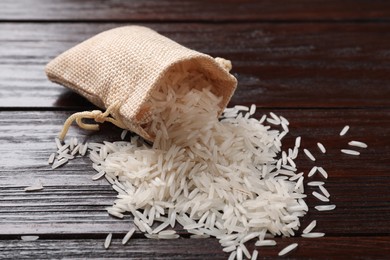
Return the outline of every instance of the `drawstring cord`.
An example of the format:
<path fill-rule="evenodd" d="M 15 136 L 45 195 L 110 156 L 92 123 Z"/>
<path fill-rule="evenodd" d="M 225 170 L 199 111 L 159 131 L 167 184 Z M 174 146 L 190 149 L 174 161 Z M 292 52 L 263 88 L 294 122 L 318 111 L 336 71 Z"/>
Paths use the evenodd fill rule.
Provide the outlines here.
<path fill-rule="evenodd" d="M 109 122 L 123 129 L 127 128 L 121 121 L 109 116 L 112 111 L 117 109 L 119 102 L 115 102 L 107 108 L 105 112 L 98 110 L 79 112 L 75 113 L 68 117 L 64 124 L 62 129 L 59 135 L 59 140 L 63 141 L 73 121 L 76 121 L 77 125 L 81 128 L 87 130 L 92 130 L 94 131 L 99 130 L 99 124 L 93 124 L 85 123 L 81 120 L 86 119 L 94 119 L 98 123 Z"/>

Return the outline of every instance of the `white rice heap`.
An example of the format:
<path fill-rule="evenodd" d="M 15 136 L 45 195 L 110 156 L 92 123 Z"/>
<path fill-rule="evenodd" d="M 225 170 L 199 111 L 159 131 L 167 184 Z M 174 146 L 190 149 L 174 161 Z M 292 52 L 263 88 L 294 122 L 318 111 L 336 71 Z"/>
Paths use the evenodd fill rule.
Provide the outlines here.
<path fill-rule="evenodd" d="M 186 72 L 181 68 L 170 76 L 170 83 L 163 86 L 151 96 L 150 101 L 144 109 L 153 119 L 149 122 L 142 122 L 149 133 L 156 135 L 152 146 L 136 136 L 131 137 L 130 142 L 125 141 L 96 143 L 79 143 L 77 139 L 73 138 L 63 144 L 56 138 L 57 152 L 50 155 L 48 162 L 54 170 L 79 155 L 84 156 L 88 152 L 94 168 L 98 173 L 91 177 L 95 181 L 104 176 L 118 193 L 114 205 L 107 209 L 109 214 L 122 219 L 125 212 L 131 212 L 134 217 L 134 223 L 148 238 L 163 239 L 175 239 L 180 237 L 173 228 L 177 222 L 191 234 L 191 238 L 202 238 L 212 236 L 218 238 L 225 252 L 230 252 L 229 259 L 256 259 L 259 253 L 256 249 L 251 254 L 244 244 L 251 240 L 257 240 L 255 246 L 275 246 L 277 241 L 265 238 L 277 236 L 294 236 L 300 225 L 300 218 L 307 213 L 308 207 L 304 200 L 304 172 L 297 173 L 295 160 L 301 145 L 301 137 L 296 138 L 294 147 L 285 151 L 281 150 L 281 140 L 289 131 L 289 123 L 286 119 L 271 112 L 269 117 L 263 115 L 260 120 L 250 117 L 255 113 L 256 107 L 237 106 L 226 109 L 218 120 L 219 103 L 221 99 L 210 92 L 210 83 L 201 74 L 194 72 Z M 319 190 L 311 193 L 320 202 L 330 202 L 330 194 L 322 181 L 312 181 L 306 184 Z M 307 238 L 316 238 L 324 236 L 322 232 L 312 232 L 317 223 L 314 219 L 302 232 L 301 236 Z M 327 180 L 329 173 L 322 167 L 314 165 L 307 174 L 310 179 L 317 173 Z M 336 209 L 335 204 L 323 204 L 313 207 L 319 211 L 327 211 Z M 41 183 L 24 188 L 25 192 L 40 192 L 44 187 Z M 279 251 L 279 256 L 285 255 L 298 247 L 295 242 Z M 348 146 L 366 149 L 368 144 L 360 141 L 349 141 Z M 122 239 L 122 244 L 126 244 L 136 231 L 133 226 Z M 360 155 L 359 151 L 342 148 L 341 153 L 351 155 Z M 303 149 L 307 157 L 312 163 L 317 160 L 308 149 Z M 112 233 L 106 237 L 104 245 L 106 249 L 111 245 Z M 316 143 L 321 153 L 326 153 L 326 147 L 321 143 Z M 272 130 L 270 126 L 263 125 L 264 122 L 277 126 L 281 130 Z M 345 126 L 340 134 L 342 137 L 349 130 L 349 126 Z M 121 138 L 125 138 L 127 131 L 123 131 Z M 192 86 L 203 87 L 197 89 Z"/>
<path fill-rule="evenodd" d="M 281 139 L 288 131 L 288 121 L 272 114 L 272 122 L 282 126 L 282 132 L 263 125 L 264 117 L 259 121 L 250 117 L 255 111 L 255 106 L 250 108 L 239 106 L 225 110 L 220 120 L 218 120 L 219 103 L 221 99 L 217 97 L 206 88 L 201 90 L 193 89 L 183 83 L 175 87 L 175 91 L 168 87 L 162 87 L 160 91 L 152 96 L 154 119 L 148 127 L 156 136 L 152 148 L 137 137 L 132 137 L 130 142 L 123 141 L 100 144 L 89 144 L 90 154 L 94 169 L 99 172 L 96 177 L 104 176 L 118 193 L 114 205 L 107 210 L 111 215 L 121 218 L 125 212 L 131 212 L 134 217 L 134 224 L 150 238 L 169 239 L 180 237 L 175 231 L 164 230 L 169 227 L 173 228 L 178 221 L 195 238 L 212 236 L 218 238 L 225 252 L 232 252 L 230 256 L 240 258 L 244 255 L 250 259 L 250 254 L 243 243 L 253 239 L 263 241 L 267 232 L 273 235 L 293 236 L 300 225 L 300 218 L 306 214 L 308 208 L 304 200 L 303 178 L 302 173 L 296 174 L 296 166 L 293 160 L 297 157 L 299 144 L 287 153 L 283 152 L 282 159 L 276 159 L 281 150 Z"/>

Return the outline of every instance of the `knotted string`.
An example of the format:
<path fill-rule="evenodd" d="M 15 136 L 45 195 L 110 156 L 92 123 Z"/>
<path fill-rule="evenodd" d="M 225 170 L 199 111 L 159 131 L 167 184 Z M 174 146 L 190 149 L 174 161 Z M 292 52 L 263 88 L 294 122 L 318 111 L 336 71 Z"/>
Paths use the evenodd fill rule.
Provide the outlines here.
<path fill-rule="evenodd" d="M 86 119 L 94 119 L 98 123 L 103 123 L 107 121 L 121 128 L 125 129 L 126 127 L 123 122 L 119 120 L 109 116 L 114 109 L 117 110 L 119 102 L 115 102 L 107 108 L 105 112 L 98 110 L 79 112 L 75 113 L 68 117 L 63 126 L 62 130 L 59 135 L 59 140 L 64 140 L 65 137 L 73 121 L 76 121 L 77 125 L 81 128 L 87 130 L 95 130 L 93 131 L 99 130 L 99 124 L 93 124 L 85 123 L 81 120 Z"/>

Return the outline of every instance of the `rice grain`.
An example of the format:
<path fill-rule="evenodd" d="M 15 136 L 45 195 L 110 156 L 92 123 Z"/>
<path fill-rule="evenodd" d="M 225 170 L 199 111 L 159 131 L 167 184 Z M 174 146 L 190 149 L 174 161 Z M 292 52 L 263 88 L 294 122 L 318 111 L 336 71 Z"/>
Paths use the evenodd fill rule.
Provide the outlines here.
<path fill-rule="evenodd" d="M 349 130 L 349 126 L 347 125 L 345 126 L 344 127 L 341 131 L 340 134 L 340 136 L 344 136 L 348 131 Z"/>
<path fill-rule="evenodd" d="M 326 234 L 324 233 L 316 232 L 314 233 L 309 233 L 303 234 L 300 236 L 307 238 L 317 238 L 322 237 Z"/>
<path fill-rule="evenodd" d="M 352 146 L 363 148 L 367 148 L 368 146 L 366 143 L 358 141 L 351 141 L 348 143 L 351 147 Z"/>
<path fill-rule="evenodd" d="M 360 152 L 354 150 L 346 149 L 341 149 L 341 152 L 345 154 L 352 155 L 356 155 L 356 156 L 360 155 Z"/>
<path fill-rule="evenodd" d="M 128 242 L 135 232 L 135 228 L 134 227 L 130 229 L 127 233 L 122 240 L 122 244 L 124 245 Z"/>
<path fill-rule="evenodd" d="M 106 238 L 104 244 L 104 248 L 107 249 L 108 249 L 111 243 L 112 237 L 112 233 L 109 233 Z"/>
<path fill-rule="evenodd" d="M 304 152 L 309 159 L 313 161 L 316 161 L 315 157 L 314 157 L 310 151 L 306 149 L 304 149 Z"/>
<path fill-rule="evenodd" d="M 326 153 L 326 149 L 322 143 L 318 142 L 317 145 L 321 152 L 325 154 Z"/>
<path fill-rule="evenodd" d="M 295 249 L 298 245 L 297 243 L 293 243 L 289 245 L 281 250 L 278 254 L 278 256 L 282 256 L 285 255 Z"/>
<path fill-rule="evenodd" d="M 327 211 L 334 210 L 336 207 L 337 206 L 333 204 L 331 205 L 321 205 L 315 206 L 315 209 L 319 211 Z"/>
<path fill-rule="evenodd" d="M 304 234 L 306 234 L 310 232 L 315 228 L 316 224 L 316 220 L 314 220 L 301 232 Z"/>

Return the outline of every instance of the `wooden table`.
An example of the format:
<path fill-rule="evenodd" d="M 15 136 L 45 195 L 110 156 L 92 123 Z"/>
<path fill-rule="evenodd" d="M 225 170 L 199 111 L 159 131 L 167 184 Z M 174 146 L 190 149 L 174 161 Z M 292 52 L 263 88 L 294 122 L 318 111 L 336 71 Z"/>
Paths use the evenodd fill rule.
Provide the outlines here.
<path fill-rule="evenodd" d="M 318 222 L 318 230 L 326 233 L 326 237 L 317 239 L 289 238 L 277 238 L 278 246 L 271 248 L 259 248 L 261 258 L 273 258 L 282 247 L 294 242 L 299 242 L 299 248 L 287 257 L 294 259 L 389 259 L 390 249 L 390 2 L 377 0 L 315 1 L 308 0 L 290 1 L 234 1 L 171 1 L 159 0 L 137 1 L 93 1 L 5 0 L 0 3 L 0 247 L 0 257 L 12 259 L 31 258 L 151 258 L 174 259 L 225 259 L 229 255 L 223 253 L 216 239 L 189 239 L 187 233 L 180 227 L 176 228 L 183 238 L 176 241 L 166 240 L 148 240 L 140 232 L 124 247 L 119 241 L 132 225 L 132 219 L 128 214 L 123 221 L 110 217 L 104 208 L 112 204 L 116 194 L 104 180 L 93 182 L 90 177 L 95 173 L 88 158 L 80 158 L 53 172 L 47 164 L 47 158 L 55 149 L 54 139 L 66 118 L 73 112 L 94 108 L 91 104 L 77 95 L 47 80 L 44 73 L 45 64 L 60 53 L 89 37 L 110 28 L 131 24 L 146 25 L 186 46 L 211 55 L 224 57 L 233 61 L 233 74 L 238 78 L 239 86 L 230 104 L 257 105 L 259 112 L 256 116 L 272 111 L 289 119 L 292 131 L 286 138 L 286 147 L 292 144 L 295 136 L 303 136 L 303 145 L 315 153 L 318 163 L 326 168 L 330 176 L 326 184 L 337 210 L 322 213 L 312 209 L 319 202 L 311 196 L 306 199 L 311 211 L 301 220 L 303 227 L 315 218 Z M 105 124 L 99 133 L 91 133 L 73 127 L 68 135 L 84 140 L 118 140 L 121 130 Z M 348 141 L 356 139 L 368 143 L 369 147 L 357 157 L 341 154 L 340 149 L 347 147 Z M 314 164 L 301 154 L 297 161 L 300 170 L 307 172 Z M 45 187 L 43 191 L 26 193 L 23 189 L 40 181 Z M 107 250 L 103 248 L 104 240 L 109 231 L 114 233 L 112 246 Z M 29 242 L 20 240 L 22 235 L 39 235 L 39 240 Z M 321 154 L 315 146 L 319 140 L 328 148 L 327 154 Z M 343 138 L 338 135 L 345 124 L 352 128 Z M 311 193 L 314 189 L 307 186 L 306 193 Z M 247 246 L 253 251 L 255 245 L 251 243 Z"/>

